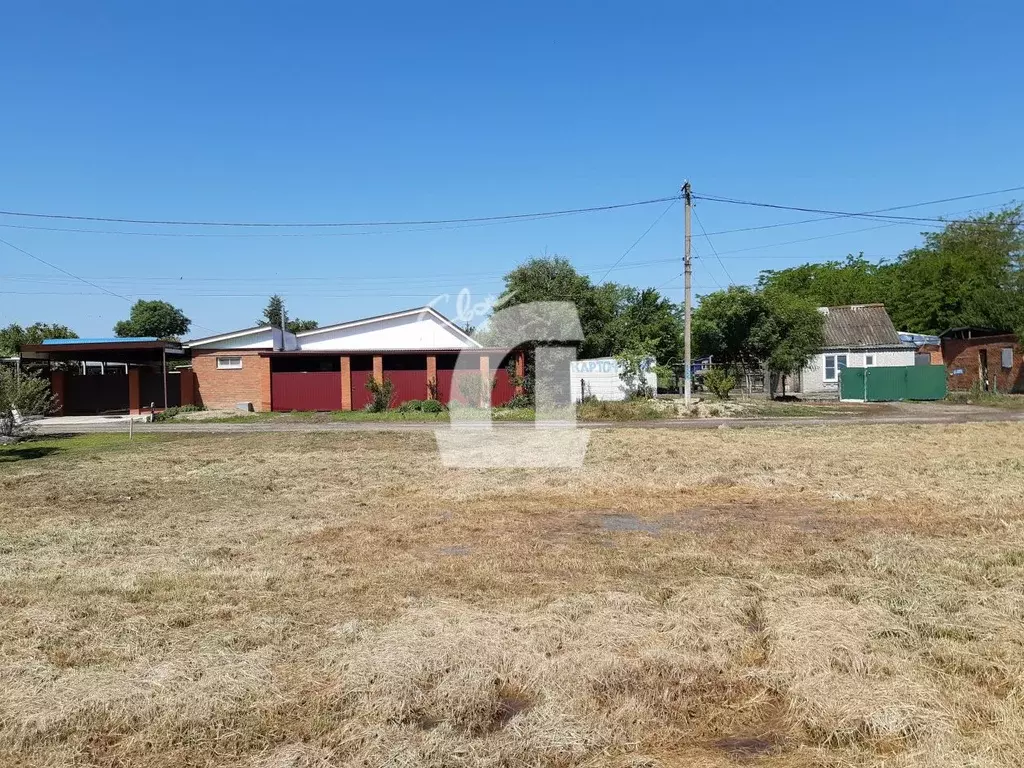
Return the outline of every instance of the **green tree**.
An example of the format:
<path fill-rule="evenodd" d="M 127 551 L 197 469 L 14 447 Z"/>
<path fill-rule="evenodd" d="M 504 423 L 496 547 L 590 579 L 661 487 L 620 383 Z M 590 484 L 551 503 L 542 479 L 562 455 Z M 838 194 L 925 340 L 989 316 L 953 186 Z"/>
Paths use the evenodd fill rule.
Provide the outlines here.
<path fill-rule="evenodd" d="M 18 356 L 20 347 L 25 344 L 39 344 L 45 339 L 71 339 L 78 338 L 77 334 L 66 326 L 59 324 L 53 324 L 38 322 L 24 328 L 15 322 L 1 329 L 0 330 L 0 357 L 11 357 Z"/>
<path fill-rule="evenodd" d="M 47 415 L 55 406 L 55 399 L 50 393 L 49 382 L 44 379 L 23 373 L 19 376 L 7 366 L 0 366 L 0 436 L 7 437 L 19 434 L 27 429 L 22 419 L 27 417 Z"/>
<path fill-rule="evenodd" d="M 681 359 L 683 351 L 683 325 L 675 304 L 663 297 L 653 288 L 642 289 L 626 288 L 617 312 L 613 345 L 617 353 L 642 345 L 649 345 L 649 353 L 661 365 L 667 365 L 673 361 Z"/>
<path fill-rule="evenodd" d="M 766 295 L 768 311 L 760 331 L 764 336 L 761 341 L 771 349 L 766 360 L 770 373 L 777 374 L 782 382 L 782 394 L 785 395 L 785 376 L 803 368 L 824 347 L 824 316 L 817 308 L 816 303 L 788 294 Z"/>
<path fill-rule="evenodd" d="M 758 282 L 758 289 L 769 294 L 789 294 L 799 296 L 819 307 L 869 303 L 887 303 L 897 267 L 884 262 L 872 263 L 861 254 L 857 256 L 849 255 L 845 261 L 828 261 L 820 263 L 810 263 L 781 270 L 766 270 L 761 272 Z"/>
<path fill-rule="evenodd" d="M 166 302 L 158 300 L 140 300 L 132 306 L 129 318 L 116 323 L 114 327 L 115 334 L 120 337 L 153 337 L 176 340 L 188 332 L 191 322 L 181 310 Z"/>
<path fill-rule="evenodd" d="M 716 363 L 731 367 L 757 367 L 770 354 L 772 346 L 777 340 L 766 322 L 769 316 L 769 307 L 764 295 L 742 286 L 732 286 L 725 290 L 715 292 L 701 297 L 699 305 L 693 313 L 692 335 L 697 356 L 713 356 Z"/>
<path fill-rule="evenodd" d="M 270 325 L 274 327 L 281 327 L 281 322 L 284 309 L 284 301 L 280 295 L 275 294 L 270 297 L 261 317 L 255 323 L 259 326 Z M 313 320 L 305 320 L 297 318 L 287 318 L 287 330 L 292 333 L 297 333 L 315 329 L 319 327 L 318 322 Z"/>

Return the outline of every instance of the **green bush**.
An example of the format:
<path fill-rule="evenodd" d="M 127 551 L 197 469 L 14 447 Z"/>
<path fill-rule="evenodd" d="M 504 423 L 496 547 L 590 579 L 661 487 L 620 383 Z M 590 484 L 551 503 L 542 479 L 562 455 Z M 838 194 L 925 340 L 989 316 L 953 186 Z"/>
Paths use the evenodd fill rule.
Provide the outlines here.
<path fill-rule="evenodd" d="M 420 410 L 425 413 L 440 413 L 444 411 L 446 406 L 437 399 L 429 399 L 421 402 Z"/>
<path fill-rule="evenodd" d="M 509 408 L 532 408 L 534 404 L 532 398 L 526 394 L 520 394 L 513 397 L 504 407 Z"/>
<path fill-rule="evenodd" d="M 372 412 L 382 412 L 386 411 L 390 408 L 394 389 L 393 383 L 390 379 L 385 377 L 382 382 L 378 383 L 374 377 L 370 377 L 366 384 L 367 390 L 371 393 L 372 399 L 370 403 L 366 406 L 366 410 Z"/>
<path fill-rule="evenodd" d="M 716 396 L 722 399 L 727 399 L 731 391 L 736 385 L 736 378 L 721 368 L 712 368 L 703 375 L 703 384 L 706 389 Z"/>
<path fill-rule="evenodd" d="M 56 404 L 56 398 L 50 394 L 49 382 L 44 379 L 24 373 L 19 376 L 7 366 L 0 366 L 0 435 L 10 437 L 24 430 L 24 424 L 15 420 L 15 411 L 23 418 L 43 416 L 51 412 Z"/>
<path fill-rule="evenodd" d="M 422 406 L 424 401 L 418 400 L 410 400 L 402 403 L 397 407 L 396 411 L 403 413 L 418 412 L 422 411 Z"/>
<path fill-rule="evenodd" d="M 205 406 L 199 405 L 186 405 L 170 407 L 161 412 L 154 414 L 153 419 L 154 422 L 171 420 L 180 414 L 185 413 L 197 412 L 206 410 Z"/>

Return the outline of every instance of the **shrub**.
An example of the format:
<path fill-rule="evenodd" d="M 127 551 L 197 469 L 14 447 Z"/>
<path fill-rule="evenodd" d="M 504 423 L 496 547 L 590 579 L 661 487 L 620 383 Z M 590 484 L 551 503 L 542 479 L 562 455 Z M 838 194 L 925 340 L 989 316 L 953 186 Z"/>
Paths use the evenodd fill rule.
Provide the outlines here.
<path fill-rule="evenodd" d="M 418 400 L 410 400 L 402 403 L 396 408 L 400 413 L 421 412 L 424 401 Z"/>
<path fill-rule="evenodd" d="M 161 412 L 154 414 L 153 419 L 154 422 L 171 420 L 180 414 L 185 413 L 197 412 L 206 410 L 205 406 L 199 405 L 186 405 L 170 407 Z"/>
<path fill-rule="evenodd" d="M 394 391 L 393 383 L 390 379 L 385 377 L 382 382 L 378 382 L 373 376 L 367 381 L 366 388 L 371 394 L 372 398 L 371 402 L 367 405 L 366 410 L 373 412 L 382 412 L 387 411 L 390 407 Z"/>
<path fill-rule="evenodd" d="M 721 368 L 712 368 L 703 375 L 703 385 L 716 396 L 722 399 L 727 399 L 731 391 L 736 385 L 736 378 Z"/>
<path fill-rule="evenodd" d="M 532 398 L 525 393 L 514 396 L 505 406 L 507 408 L 515 408 L 519 409 L 524 408 L 531 408 L 534 404 Z"/>
<path fill-rule="evenodd" d="M 50 394 L 49 382 L 41 378 L 23 373 L 19 376 L 7 367 L 0 367 L 0 436 L 11 437 L 26 431 L 23 418 L 42 416 L 52 411 L 56 403 L 56 398 Z M 16 419 L 16 413 L 22 418 Z"/>
<path fill-rule="evenodd" d="M 445 406 L 438 399 L 429 399 L 421 402 L 420 410 L 425 413 L 440 413 L 445 410 Z"/>

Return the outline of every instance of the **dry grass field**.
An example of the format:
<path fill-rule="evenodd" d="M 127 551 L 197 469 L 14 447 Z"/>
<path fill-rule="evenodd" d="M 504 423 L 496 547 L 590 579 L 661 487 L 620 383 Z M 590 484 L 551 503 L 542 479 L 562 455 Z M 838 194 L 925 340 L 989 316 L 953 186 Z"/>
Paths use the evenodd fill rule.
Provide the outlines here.
<path fill-rule="evenodd" d="M 265 434 L 176 438 L 99 436 L 0 449 L 0 765 L 327 767 L 331 766 L 863 766 L 1020 766 L 1024 760 L 1024 424 L 688 431 L 622 429 L 595 433 L 583 470 L 455 470 L 441 467 L 431 433 Z"/>

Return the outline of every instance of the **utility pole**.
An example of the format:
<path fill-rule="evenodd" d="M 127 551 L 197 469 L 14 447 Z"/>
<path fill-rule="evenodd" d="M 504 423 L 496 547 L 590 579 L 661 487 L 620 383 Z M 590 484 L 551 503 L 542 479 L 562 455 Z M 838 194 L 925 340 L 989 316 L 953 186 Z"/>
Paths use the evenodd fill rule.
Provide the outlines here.
<path fill-rule="evenodd" d="M 692 203 L 690 182 L 686 181 L 682 187 L 684 202 L 684 289 L 685 293 L 684 302 L 684 357 L 685 371 L 684 376 L 685 386 L 684 391 L 685 405 L 688 410 L 691 406 L 692 388 L 691 326 L 692 302 L 691 290 L 692 274 L 691 251 L 691 209 Z"/>

